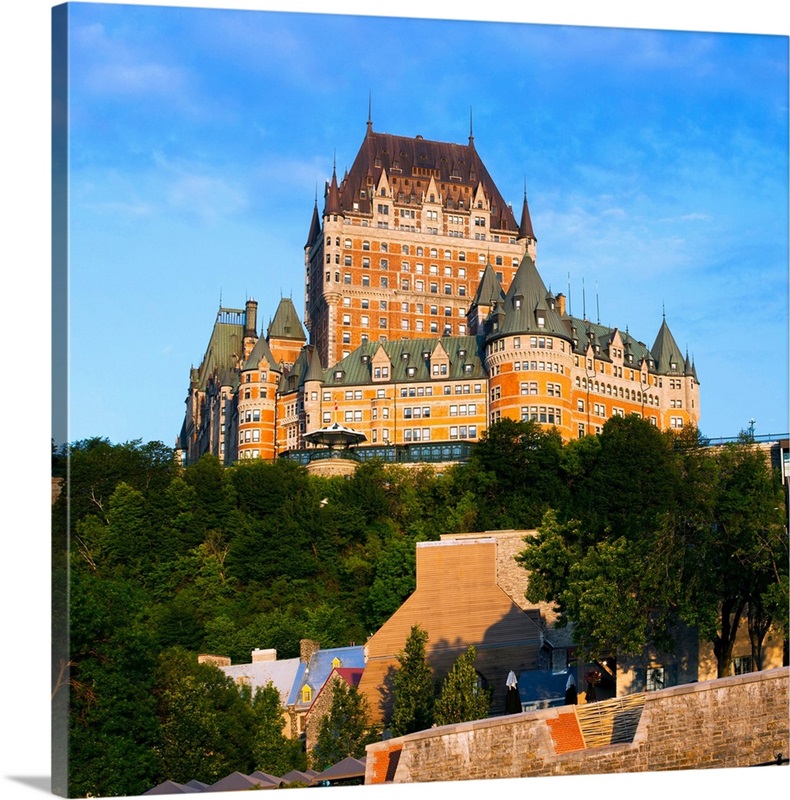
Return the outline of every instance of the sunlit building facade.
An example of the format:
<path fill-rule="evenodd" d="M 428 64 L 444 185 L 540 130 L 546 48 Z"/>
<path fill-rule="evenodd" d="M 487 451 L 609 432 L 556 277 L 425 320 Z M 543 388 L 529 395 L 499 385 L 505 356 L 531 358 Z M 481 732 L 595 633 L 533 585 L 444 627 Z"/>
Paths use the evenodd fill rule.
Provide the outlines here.
<path fill-rule="evenodd" d="M 285 454 L 307 461 L 312 446 L 305 436 L 336 422 L 366 436 L 357 453 L 393 459 L 406 448 L 412 460 L 453 460 L 500 419 L 529 420 L 558 429 L 565 441 L 598 432 L 609 416 L 637 414 L 661 428 L 677 430 L 699 421 L 699 383 L 694 363 L 680 350 L 664 317 L 651 347 L 625 331 L 570 315 L 565 296 L 548 291 L 537 269 L 536 240 L 525 192 L 518 218 L 499 192 L 476 150 L 473 135 L 462 145 L 376 133 L 370 121 L 353 165 L 339 180 L 335 169 L 325 187 L 323 209 L 314 206 L 305 249 L 305 310 L 301 320 L 291 298 L 281 298 L 266 332 L 257 333 L 257 302 L 247 299 L 244 309 L 220 308 L 201 365 L 191 371 L 185 418 L 176 446 L 189 462 L 210 451 L 227 463 L 246 458 L 271 459 Z"/>

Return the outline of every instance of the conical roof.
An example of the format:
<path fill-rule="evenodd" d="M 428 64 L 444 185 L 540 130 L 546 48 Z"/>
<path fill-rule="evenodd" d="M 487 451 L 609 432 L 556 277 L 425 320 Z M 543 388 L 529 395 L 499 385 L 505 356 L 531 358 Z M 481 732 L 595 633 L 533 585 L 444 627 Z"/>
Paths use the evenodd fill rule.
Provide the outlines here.
<path fill-rule="evenodd" d="M 243 366 L 243 370 L 257 369 L 261 361 L 265 361 L 270 369 L 279 369 L 278 365 L 267 343 L 265 338 L 261 336 L 257 341 L 246 361 Z"/>
<path fill-rule="evenodd" d="M 476 292 L 471 302 L 472 307 L 481 305 L 490 306 L 496 301 L 502 301 L 505 297 L 505 293 L 498 278 L 489 261 L 486 266 Z"/>
<path fill-rule="evenodd" d="M 325 203 L 324 216 L 332 214 L 342 214 L 339 188 L 335 169 L 333 169 L 333 173 L 331 181 L 328 185 L 326 192 Z"/>
<path fill-rule="evenodd" d="M 297 312 L 291 299 L 282 297 L 274 317 L 267 331 L 267 341 L 272 338 L 291 339 L 306 341 L 306 336 Z"/>
<path fill-rule="evenodd" d="M 318 212 L 317 201 L 315 202 L 309 231 L 307 240 L 305 246 L 307 248 L 311 247 L 315 242 L 315 241 L 321 237 L 321 225 Z"/>
<path fill-rule="evenodd" d="M 525 255 L 512 281 L 502 305 L 504 317 L 497 331 L 492 331 L 493 335 L 533 332 L 549 333 L 568 339 L 568 332 L 557 312 L 551 308 L 547 300 L 547 290 L 536 268 L 534 261 L 529 255 Z"/>
<path fill-rule="evenodd" d="M 323 382 L 324 378 L 324 372 L 318 351 L 311 345 L 307 356 L 309 363 L 308 368 L 304 377 L 304 382 L 311 381 Z"/>
<path fill-rule="evenodd" d="M 536 239 L 529 211 L 527 200 L 526 189 L 524 195 L 521 218 L 519 228 L 518 239 L 522 239 L 527 238 L 535 240 Z"/>
<path fill-rule="evenodd" d="M 678 373 L 682 372 L 685 360 L 664 318 L 651 351 L 655 362 L 655 371 L 660 374 Z"/>

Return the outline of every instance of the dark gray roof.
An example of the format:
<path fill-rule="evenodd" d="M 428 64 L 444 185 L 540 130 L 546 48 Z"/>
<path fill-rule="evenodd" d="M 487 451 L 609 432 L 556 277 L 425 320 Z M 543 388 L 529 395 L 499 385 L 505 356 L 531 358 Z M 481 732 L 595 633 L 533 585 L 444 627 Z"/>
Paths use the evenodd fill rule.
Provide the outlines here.
<path fill-rule="evenodd" d="M 358 777 L 363 777 L 365 774 L 365 758 L 357 759 L 349 756 L 336 764 L 326 769 L 313 779 L 316 782 L 334 780 L 341 780 Z"/>
<path fill-rule="evenodd" d="M 193 787 L 186 784 L 181 784 L 171 780 L 166 780 L 144 793 L 145 796 L 150 795 L 158 795 L 184 793 L 196 793 L 202 791 L 202 788 Z"/>
<path fill-rule="evenodd" d="M 203 791 L 207 792 L 230 791 L 246 790 L 260 788 L 264 789 L 269 788 L 275 788 L 277 784 L 271 783 L 265 783 L 262 780 L 253 778 L 236 771 L 212 784 Z"/>

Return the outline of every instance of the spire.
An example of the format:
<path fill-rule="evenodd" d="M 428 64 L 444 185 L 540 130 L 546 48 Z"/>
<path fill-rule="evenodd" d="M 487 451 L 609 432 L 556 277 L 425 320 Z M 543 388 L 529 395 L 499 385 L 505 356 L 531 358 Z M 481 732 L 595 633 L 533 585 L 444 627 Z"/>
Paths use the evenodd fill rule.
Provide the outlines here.
<path fill-rule="evenodd" d="M 526 181 L 525 179 L 523 204 L 520 225 L 517 239 L 529 239 L 536 240 L 532 224 L 527 201 Z"/>
<path fill-rule="evenodd" d="M 470 119 L 469 142 L 469 146 L 474 148 L 473 122 L 472 113 L 472 109 L 470 106 Z"/>
<path fill-rule="evenodd" d="M 373 91 L 369 92 L 368 116 L 366 128 L 366 135 L 372 134 L 372 92 Z"/>
<path fill-rule="evenodd" d="M 525 255 L 514 276 L 503 303 L 505 318 L 498 332 L 503 333 L 542 332 L 567 337 L 567 332 L 556 310 L 552 309 L 547 300 L 547 290 L 538 272 L 534 261 L 529 255 Z"/>
<path fill-rule="evenodd" d="M 308 354 L 309 365 L 304 378 L 305 382 L 312 381 L 323 382 L 324 376 L 320 358 L 317 350 L 312 345 L 310 351 Z"/>
<path fill-rule="evenodd" d="M 664 312 L 662 323 L 651 351 L 655 364 L 656 371 L 660 374 L 680 373 L 684 363 L 684 359 L 678 346 L 670 330 Z"/>
<path fill-rule="evenodd" d="M 471 302 L 471 306 L 480 306 L 478 305 L 491 306 L 496 301 L 500 302 L 505 299 L 505 294 L 492 266 L 489 261 L 486 266 L 476 292 Z"/>
<path fill-rule="evenodd" d="M 270 323 L 267 332 L 267 340 L 273 338 L 294 339 L 304 341 L 306 340 L 306 336 L 291 298 L 281 298 L 273 319 Z"/>
<path fill-rule="evenodd" d="M 340 196 L 337 179 L 336 170 L 336 164 L 333 164 L 333 173 L 331 182 L 328 187 L 326 194 L 326 200 L 324 212 L 324 216 L 331 214 L 341 214 L 342 212 L 340 201 Z"/>
<path fill-rule="evenodd" d="M 307 240 L 304 248 L 310 248 L 321 236 L 321 225 L 317 205 L 317 186 L 316 189 L 316 194 L 311 222 Z"/>

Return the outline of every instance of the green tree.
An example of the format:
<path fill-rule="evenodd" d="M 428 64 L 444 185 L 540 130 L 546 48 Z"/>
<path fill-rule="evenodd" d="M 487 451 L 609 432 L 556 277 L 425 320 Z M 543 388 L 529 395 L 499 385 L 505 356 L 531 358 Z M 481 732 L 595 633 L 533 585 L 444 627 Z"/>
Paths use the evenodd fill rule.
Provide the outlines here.
<path fill-rule="evenodd" d="M 762 658 L 762 641 L 774 618 L 780 627 L 785 624 L 787 603 L 788 543 L 784 494 L 772 473 L 765 454 L 753 443 L 745 439 L 710 452 L 708 456 L 715 461 L 716 481 L 708 488 L 713 497 L 712 520 L 700 526 L 689 539 L 685 550 L 682 614 L 685 621 L 698 626 L 703 636 L 713 644 L 719 678 L 728 675 L 731 669 L 732 653 L 739 626 L 749 624 L 753 651 L 758 664 Z"/>
<path fill-rule="evenodd" d="M 562 502 L 566 492 L 561 469 L 563 447 L 562 438 L 556 428 L 546 430 L 535 421 L 518 421 L 503 419 L 487 429 L 474 449 L 466 468 L 466 483 L 476 492 L 480 508 L 477 523 L 482 528 L 530 528 L 538 524 L 546 510 Z"/>
<path fill-rule="evenodd" d="M 286 738 L 283 733 L 284 719 L 284 711 L 278 690 L 270 681 L 267 685 L 256 690 L 252 703 L 255 720 L 255 731 L 253 747 L 253 755 L 256 769 L 278 776 L 284 775 L 294 769 L 302 770 L 306 769 L 306 757 L 300 741 Z"/>
<path fill-rule="evenodd" d="M 428 728 L 433 724 L 434 688 L 430 668 L 426 660 L 427 632 L 415 624 L 411 629 L 403 650 L 397 656 L 399 667 L 393 676 L 393 706 L 389 727 L 393 736 L 399 736 Z"/>
<path fill-rule="evenodd" d="M 442 682 L 441 689 L 435 705 L 435 719 L 437 726 L 486 718 L 490 710 L 491 692 L 481 684 L 481 680 L 474 666 L 476 655 L 476 648 L 472 645 L 455 662 L 450 672 Z"/>
<path fill-rule="evenodd" d="M 180 783 L 195 779 L 211 783 L 233 771 L 248 773 L 254 770 L 253 750 L 255 729 L 255 719 L 249 689 L 245 687 L 240 692 L 233 681 L 215 666 L 199 662 L 194 654 L 176 646 L 160 654 L 155 676 L 155 695 L 161 735 L 156 749 L 159 758 L 161 774 Z"/>
<path fill-rule="evenodd" d="M 311 753 L 312 768 L 321 771 L 347 757 L 364 758 L 366 745 L 375 742 L 378 738 L 377 732 L 370 723 L 367 698 L 355 687 L 337 679 L 332 686 L 332 701 L 329 711 L 320 721 L 316 744 Z"/>
<path fill-rule="evenodd" d="M 159 782 L 161 774 L 155 753 L 158 736 L 158 725 L 153 697 L 153 671 L 156 660 L 155 647 L 146 618 L 146 599 L 139 586 L 116 578 L 102 577 L 85 569 L 75 567 L 70 574 L 70 673 L 57 689 L 58 693 L 69 692 L 69 797 L 139 794 Z"/>

